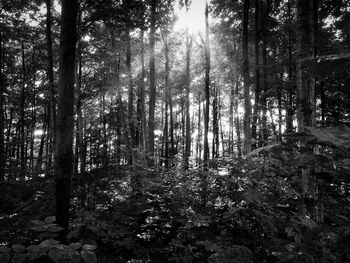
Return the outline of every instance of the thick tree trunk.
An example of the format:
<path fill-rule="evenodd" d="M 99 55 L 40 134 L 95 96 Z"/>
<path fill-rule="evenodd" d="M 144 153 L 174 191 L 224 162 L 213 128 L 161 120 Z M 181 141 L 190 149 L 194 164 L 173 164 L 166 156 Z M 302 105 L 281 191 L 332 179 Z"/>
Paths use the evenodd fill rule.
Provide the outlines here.
<path fill-rule="evenodd" d="M 314 80 L 307 75 L 304 59 L 314 56 L 314 37 L 312 24 L 313 22 L 312 1 L 306 1 L 298 0 L 296 4 L 297 6 L 297 52 L 298 56 L 297 61 L 297 73 L 296 77 L 297 87 L 297 109 L 298 131 L 303 132 L 307 126 L 315 126 L 315 89 Z"/>
<path fill-rule="evenodd" d="M 205 18 L 206 29 L 205 48 L 205 101 L 204 122 L 204 151 L 203 155 L 204 169 L 206 170 L 208 169 L 209 153 L 209 144 L 208 140 L 209 126 L 209 119 L 210 97 L 210 52 L 209 31 L 208 13 L 209 14 L 208 8 L 208 4 L 206 1 Z"/>
<path fill-rule="evenodd" d="M 243 72 L 244 94 L 244 106 L 245 110 L 244 117 L 244 137 L 245 135 L 244 144 L 244 153 L 246 154 L 250 152 L 251 148 L 251 107 L 250 94 L 249 67 L 248 44 L 248 30 L 249 8 L 249 0 L 243 0 L 243 16 L 242 20 L 243 28 L 242 42 L 243 56 Z"/>
<path fill-rule="evenodd" d="M 151 10 L 150 33 L 149 37 L 150 47 L 150 58 L 149 62 L 150 72 L 150 84 L 149 107 L 148 131 L 148 152 L 150 157 L 153 158 L 154 156 L 154 143 L 155 139 L 154 135 L 155 125 L 155 116 L 156 94 L 156 79 L 155 56 L 155 36 L 156 24 L 155 26 L 156 20 L 156 12 L 157 0 L 151 0 Z M 151 163 L 153 162 L 151 159 Z"/>
<path fill-rule="evenodd" d="M 73 167 L 73 147 L 74 107 L 74 88 L 75 66 L 76 41 L 77 35 L 76 22 L 78 5 L 76 0 L 62 0 L 61 28 L 60 41 L 60 68 L 59 81 L 58 104 L 56 143 L 55 166 L 56 194 L 56 222 L 64 229 L 59 237 L 63 242 L 68 232 L 69 225 L 70 191 L 71 178 Z"/>
<path fill-rule="evenodd" d="M 297 16 L 297 56 L 296 79 L 296 84 L 297 88 L 296 92 L 297 102 L 297 110 L 298 132 L 304 132 L 306 127 L 316 125 L 315 110 L 315 81 L 307 72 L 304 60 L 313 56 L 314 54 L 314 36 L 313 17 L 313 1 L 307 1 L 297 0 L 296 4 Z M 317 199 L 316 186 L 313 177 L 315 167 L 312 165 L 301 169 L 302 195 L 304 203 L 304 211 L 302 212 L 309 214 L 313 220 L 316 220 L 316 213 L 313 211 L 314 207 L 311 208 L 307 206 L 308 199 Z M 302 146 L 304 151 L 312 152 L 313 150 L 312 146 L 303 144 Z"/>

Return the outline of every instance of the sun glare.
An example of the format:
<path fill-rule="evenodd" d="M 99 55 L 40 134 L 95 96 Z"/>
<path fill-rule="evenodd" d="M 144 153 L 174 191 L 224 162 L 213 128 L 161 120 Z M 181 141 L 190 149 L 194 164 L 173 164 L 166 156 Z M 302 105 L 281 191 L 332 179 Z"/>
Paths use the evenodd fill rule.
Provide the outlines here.
<path fill-rule="evenodd" d="M 205 8 L 206 0 L 192 0 L 192 2 L 189 8 L 188 12 L 186 12 L 186 8 L 184 7 L 181 9 L 177 9 L 176 12 L 178 19 L 175 25 L 175 30 L 182 30 L 188 28 L 188 30 L 192 33 L 197 33 L 204 32 L 205 30 Z"/>

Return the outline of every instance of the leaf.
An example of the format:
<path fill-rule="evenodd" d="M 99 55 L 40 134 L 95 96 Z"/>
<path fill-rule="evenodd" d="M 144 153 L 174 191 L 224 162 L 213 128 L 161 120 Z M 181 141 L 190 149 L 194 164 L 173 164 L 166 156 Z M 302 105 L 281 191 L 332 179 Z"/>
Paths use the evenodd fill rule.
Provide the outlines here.
<path fill-rule="evenodd" d="M 97 262 L 97 258 L 95 253 L 91 251 L 87 250 L 82 250 L 81 252 L 81 256 L 86 263 L 95 263 Z"/>
<path fill-rule="evenodd" d="M 26 252 L 26 248 L 25 247 L 21 245 L 16 244 L 12 246 L 12 250 L 16 253 L 24 253 Z"/>
<path fill-rule="evenodd" d="M 42 225 L 45 223 L 43 221 L 35 220 L 31 220 L 31 224 L 32 223 L 36 225 Z"/>
<path fill-rule="evenodd" d="M 15 254 L 12 258 L 12 262 L 15 263 L 22 263 L 26 261 L 26 254 Z"/>
<path fill-rule="evenodd" d="M 80 256 L 79 252 L 75 251 L 77 250 L 72 250 L 74 251 L 71 251 L 69 255 L 72 262 L 75 263 L 79 263 L 80 261 Z"/>
<path fill-rule="evenodd" d="M 54 223 L 56 221 L 56 217 L 54 216 L 50 216 L 45 218 L 45 223 Z"/>
<path fill-rule="evenodd" d="M 61 231 L 64 229 L 60 226 L 56 225 L 51 225 L 53 226 L 49 226 L 47 230 L 49 232 L 56 233 Z"/>
<path fill-rule="evenodd" d="M 77 250 L 81 248 L 82 247 L 82 243 L 70 243 L 69 245 L 72 249 Z"/>
<path fill-rule="evenodd" d="M 84 244 L 82 248 L 84 250 L 91 250 L 89 251 L 94 250 L 96 249 L 96 246 L 94 245 Z"/>
<path fill-rule="evenodd" d="M 48 255 L 55 263 L 59 262 L 59 260 L 63 258 L 63 255 L 61 251 L 57 248 L 51 248 L 48 253 Z"/>
<path fill-rule="evenodd" d="M 37 225 L 39 226 L 34 226 L 30 228 L 32 230 L 38 232 L 42 232 L 46 231 L 46 228 L 42 225 Z"/>

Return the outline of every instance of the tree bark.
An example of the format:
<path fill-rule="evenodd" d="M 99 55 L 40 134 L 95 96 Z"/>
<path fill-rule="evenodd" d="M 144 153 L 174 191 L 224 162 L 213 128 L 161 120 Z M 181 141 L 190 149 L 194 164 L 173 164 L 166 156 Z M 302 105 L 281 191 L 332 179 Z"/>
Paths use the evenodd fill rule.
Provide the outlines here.
<path fill-rule="evenodd" d="M 209 13 L 208 8 L 208 4 L 206 1 L 205 14 L 205 31 L 206 35 L 205 42 L 205 102 L 204 123 L 204 149 L 203 158 L 204 166 L 204 170 L 208 170 L 209 152 L 208 134 L 209 132 L 209 119 L 210 97 L 210 53 L 209 32 L 209 28 L 208 15 Z"/>
<path fill-rule="evenodd" d="M 288 77 L 290 83 L 293 83 L 293 52 L 292 31 L 291 25 L 292 21 L 291 10 L 291 5 L 290 0 L 288 0 L 287 7 L 288 5 L 288 21 L 289 25 L 288 32 L 288 54 L 289 58 Z M 294 114 L 293 101 L 294 90 L 295 88 L 293 84 L 293 87 L 289 87 L 288 94 L 287 104 L 286 115 L 287 115 L 286 120 L 286 132 L 290 134 L 293 130 L 293 118 Z"/>
<path fill-rule="evenodd" d="M 20 169 L 20 178 L 22 181 L 25 177 L 26 173 L 26 167 L 27 155 L 25 149 L 25 143 L 26 139 L 25 132 L 25 124 L 26 126 L 25 119 L 25 101 L 26 81 L 26 76 L 25 55 L 25 49 L 23 40 L 22 43 L 22 79 L 21 100 L 21 108 L 20 123 L 19 121 L 20 127 L 20 158 L 21 162 Z"/>
<path fill-rule="evenodd" d="M 145 73 L 144 42 L 144 31 L 145 30 L 141 29 L 140 37 L 141 41 L 141 71 L 140 82 L 138 90 L 137 99 L 137 119 L 136 140 L 136 144 L 138 147 L 143 146 L 144 150 L 146 147 L 146 134 L 147 134 L 146 130 L 146 126 L 145 103 L 145 96 L 144 85 Z"/>
<path fill-rule="evenodd" d="M 46 0 L 46 6 L 47 10 L 46 19 L 46 28 L 47 50 L 47 63 L 48 61 L 47 70 L 47 76 L 49 83 L 49 105 L 50 109 L 49 111 L 51 115 L 50 118 L 51 122 L 50 123 L 49 133 L 48 137 L 52 139 L 52 143 L 50 153 L 54 155 L 55 151 L 54 146 L 55 148 L 56 142 L 56 109 L 55 96 L 54 73 L 53 68 L 54 66 L 53 61 L 52 38 L 52 33 L 51 29 L 52 21 L 52 16 L 51 12 L 52 0 Z M 48 158 L 55 158 L 52 156 L 48 156 Z"/>
<path fill-rule="evenodd" d="M 77 32 L 76 25 L 78 5 L 76 0 L 62 0 L 61 28 L 60 39 L 60 61 L 59 82 L 58 103 L 56 139 L 55 170 L 56 196 L 56 223 L 65 229 L 60 234 L 60 240 L 65 241 L 69 226 L 70 192 L 71 177 L 73 168 L 73 147 L 74 109 L 74 91 L 75 69 L 75 60 Z"/>
<path fill-rule="evenodd" d="M 184 165 L 184 169 L 188 169 L 189 167 L 189 158 L 191 154 L 191 135 L 190 114 L 190 84 L 191 80 L 190 71 L 190 61 L 191 51 L 192 39 L 189 35 L 189 32 L 187 28 L 186 43 L 186 87 L 185 108 L 186 111 L 185 116 L 185 128 L 186 132 L 185 137 L 185 144 Z"/>
<path fill-rule="evenodd" d="M 5 89 L 3 75 L 3 44 L 2 33 L 0 33 L 0 181 L 4 181 L 5 179 L 5 166 L 6 162 L 5 147 L 4 126 L 5 128 L 4 107 L 4 93 Z"/>
<path fill-rule="evenodd" d="M 243 56 L 243 72 L 244 94 L 244 106 L 245 110 L 244 117 L 244 137 L 245 135 L 244 144 L 244 153 L 246 154 L 250 152 L 251 148 L 251 109 L 250 94 L 249 67 L 248 44 L 248 30 L 249 8 L 249 0 L 244 0 L 243 5 L 243 16 L 242 20 L 243 28 L 242 40 Z"/>
<path fill-rule="evenodd" d="M 260 35 L 259 37 L 260 32 L 259 27 L 260 18 L 259 1 L 261 0 L 255 0 L 255 96 L 254 109 L 252 123 L 252 131 L 253 147 L 256 148 L 257 146 L 256 139 L 257 141 L 257 122 L 259 113 L 260 95 L 260 56 L 259 47 Z"/>
<path fill-rule="evenodd" d="M 134 90 L 132 77 L 131 66 L 131 44 L 130 33 L 128 29 L 125 33 L 126 35 L 126 40 L 125 38 L 126 46 L 126 66 L 128 81 L 128 128 L 130 140 L 129 165 L 133 164 L 133 157 L 134 155 L 133 150 L 136 145 L 135 138 L 135 134 L 134 113 L 134 106 L 133 108 L 134 100 Z"/>
<path fill-rule="evenodd" d="M 149 108 L 148 131 L 148 151 L 149 155 L 153 160 L 154 154 L 154 144 L 155 136 L 154 138 L 155 122 L 155 116 L 156 94 L 156 79 L 155 56 L 155 34 L 156 12 L 157 0 L 151 0 L 151 12 L 150 33 L 149 37 L 150 49 L 150 58 L 149 62 L 150 72 L 150 85 Z M 153 163 L 152 159 L 150 163 Z"/>

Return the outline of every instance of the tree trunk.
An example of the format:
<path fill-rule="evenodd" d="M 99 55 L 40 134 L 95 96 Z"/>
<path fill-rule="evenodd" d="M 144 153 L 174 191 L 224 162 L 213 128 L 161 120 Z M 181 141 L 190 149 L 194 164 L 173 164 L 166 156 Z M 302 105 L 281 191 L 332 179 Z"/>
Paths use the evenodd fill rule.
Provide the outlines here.
<path fill-rule="evenodd" d="M 289 25 L 288 32 L 288 51 L 289 59 L 288 78 L 291 84 L 292 82 L 293 84 L 293 58 L 292 54 L 293 52 L 292 31 L 291 25 L 292 21 L 291 10 L 291 5 L 290 0 L 288 0 L 288 21 Z M 293 101 L 293 95 L 295 87 L 294 88 L 294 84 L 292 88 L 291 85 L 288 90 L 288 96 L 286 114 L 287 115 L 286 120 L 286 132 L 290 134 L 293 130 L 293 118 L 294 114 Z"/>
<path fill-rule="evenodd" d="M 35 51 L 33 48 L 32 59 L 32 66 L 33 68 L 32 72 L 33 76 L 32 83 L 32 107 L 31 126 L 31 133 L 30 152 L 30 165 L 29 165 L 31 172 L 33 172 L 34 164 L 34 151 L 36 122 L 36 89 L 35 85 L 36 79 L 36 70 L 35 55 Z"/>
<path fill-rule="evenodd" d="M 27 155 L 25 149 L 25 143 L 26 139 L 25 132 L 25 105 L 26 77 L 26 72 L 24 47 L 24 43 L 22 40 L 22 80 L 21 101 L 21 105 L 20 126 L 20 158 L 21 162 L 20 169 L 20 178 L 22 181 L 25 177 L 26 171 L 26 161 Z"/>
<path fill-rule="evenodd" d="M 296 4 L 297 6 L 297 52 L 298 56 L 297 61 L 297 109 L 298 131 L 303 132 L 307 126 L 315 126 L 315 88 L 314 81 L 306 72 L 306 67 L 303 61 L 306 58 L 312 57 L 314 54 L 314 39 L 312 23 L 313 23 L 312 12 L 312 1 L 306 1 L 298 0 Z"/>
<path fill-rule="evenodd" d="M 76 164 L 77 172 L 79 171 L 82 176 L 85 172 L 86 164 L 85 160 L 86 152 L 84 138 L 83 120 L 82 105 L 82 93 L 81 89 L 82 79 L 82 51 L 81 44 L 82 43 L 78 42 L 77 51 L 77 61 L 76 66 L 77 64 L 76 71 L 76 91 L 77 95 L 76 102 L 76 112 L 77 116 L 76 125 L 76 145 L 77 149 L 76 154 Z"/>
<path fill-rule="evenodd" d="M 218 112 L 218 108 L 217 87 L 214 87 L 214 91 L 213 106 L 212 104 L 213 110 L 213 135 L 212 152 L 212 156 L 213 158 L 217 158 L 219 157 L 218 153 L 219 143 L 219 131 Z"/>
<path fill-rule="evenodd" d="M 249 0 L 244 0 L 243 5 L 243 16 L 242 20 L 243 28 L 242 42 L 243 54 L 243 72 L 244 94 L 244 106 L 245 110 L 244 117 L 244 137 L 245 135 L 244 144 L 244 153 L 246 154 L 250 152 L 251 148 L 251 109 L 250 94 L 249 67 L 248 44 L 248 30 L 249 8 Z"/>
<path fill-rule="evenodd" d="M 259 47 L 260 35 L 259 37 L 260 32 L 259 28 L 260 18 L 259 1 L 261 0 L 255 0 L 255 97 L 253 117 L 252 124 L 252 131 L 253 147 L 256 148 L 257 146 L 256 139 L 257 141 L 257 122 L 259 113 L 260 95 L 260 56 Z"/>
<path fill-rule="evenodd" d="M 259 147 L 266 145 L 267 143 L 268 138 L 267 119 L 267 88 L 268 90 L 267 83 L 267 39 L 265 30 L 264 29 L 263 40 L 262 54 L 263 64 L 263 72 L 262 77 L 263 77 L 262 81 L 263 87 L 263 93 L 261 97 L 262 115 L 262 130 L 261 134 L 262 140 L 261 138 Z"/>
<path fill-rule="evenodd" d="M 296 92 L 297 102 L 297 110 L 298 132 L 304 132 L 306 127 L 311 126 L 315 126 L 315 81 L 306 71 L 306 66 L 304 62 L 304 59 L 312 57 L 314 55 L 313 10 L 313 1 L 307 1 L 297 0 L 296 4 L 297 16 L 297 55 L 296 78 L 296 84 L 297 88 Z M 306 205 L 308 199 L 315 199 L 316 195 L 315 190 L 316 186 L 312 179 L 315 167 L 312 164 L 307 167 L 302 169 L 301 173 L 302 177 L 301 179 L 302 183 L 302 195 L 304 203 L 303 212 L 309 214 L 314 221 L 315 219 L 315 213 Z M 304 151 L 312 152 L 313 150 L 312 146 L 303 144 L 302 146 Z"/>
<path fill-rule="evenodd" d="M 204 168 L 206 170 L 208 169 L 209 153 L 208 132 L 209 134 L 209 119 L 210 97 L 210 52 L 209 31 L 208 13 L 209 14 L 208 8 L 208 4 L 206 1 L 205 16 L 206 33 L 205 44 L 205 102 L 204 123 L 204 152 L 203 156 Z"/>
<path fill-rule="evenodd" d="M 52 0 L 46 0 L 46 6 L 47 10 L 46 19 L 46 29 L 47 49 L 48 53 L 47 58 L 48 62 L 47 69 L 47 76 L 49 83 L 49 105 L 50 109 L 49 111 L 51 115 L 50 118 L 51 122 L 50 123 L 49 133 L 48 137 L 52 139 L 52 143 L 50 153 L 54 155 L 55 151 L 54 146 L 55 148 L 56 142 L 56 113 L 55 92 L 54 77 L 53 66 L 53 62 L 52 39 L 52 34 L 51 30 L 52 18 L 51 12 Z M 55 158 L 52 156 L 48 156 L 48 158 Z"/>
<path fill-rule="evenodd" d="M 191 83 L 190 74 L 190 61 L 191 51 L 192 39 L 189 35 L 189 31 L 187 29 L 186 42 L 186 87 L 185 108 L 186 111 L 185 116 L 186 124 L 185 131 L 186 129 L 185 140 L 185 144 L 184 165 L 184 169 L 188 169 L 189 167 L 189 158 L 191 154 L 191 140 L 190 109 L 190 81 Z"/>
<path fill-rule="evenodd" d="M 154 156 L 154 141 L 155 117 L 156 94 L 156 79 L 155 56 L 155 36 L 156 10 L 157 0 L 151 0 L 151 10 L 150 33 L 149 37 L 150 47 L 150 58 L 149 62 L 150 72 L 150 87 L 149 106 L 149 110 L 148 131 L 148 152 L 150 157 L 153 158 Z M 153 163 L 152 159 L 150 163 Z"/>
<path fill-rule="evenodd" d="M 164 159 L 165 167 L 169 167 L 169 112 L 168 114 L 169 108 L 169 103 L 171 100 L 170 94 L 169 75 L 170 71 L 169 60 L 169 51 L 168 36 L 166 31 L 163 36 L 164 43 L 165 47 L 165 115 L 164 134 L 163 132 L 165 145 Z"/>
<path fill-rule="evenodd" d="M 4 181 L 5 179 L 5 166 L 6 162 L 5 147 L 5 143 L 4 130 L 5 126 L 4 109 L 4 98 L 5 88 L 3 76 L 3 46 L 2 33 L 0 33 L 0 181 Z"/>
<path fill-rule="evenodd" d="M 141 43 L 141 71 L 140 82 L 138 90 L 137 99 L 137 123 L 136 136 L 135 134 L 136 140 L 136 144 L 138 147 L 143 146 L 144 150 L 146 147 L 146 127 L 145 102 L 144 85 L 145 73 L 144 42 L 144 31 L 145 30 L 141 29 L 141 37 L 140 35 Z"/>
<path fill-rule="evenodd" d="M 60 240 L 65 241 L 69 226 L 70 192 L 71 177 L 73 168 L 73 151 L 72 147 L 73 143 L 74 114 L 74 88 L 75 66 L 76 40 L 77 36 L 76 25 L 78 5 L 76 0 L 62 0 L 61 28 L 60 39 L 60 64 L 57 123 L 56 143 L 55 166 L 56 194 L 56 223 L 65 229 L 60 234 Z"/>
<path fill-rule="evenodd" d="M 130 139 L 129 151 L 129 165 L 133 164 L 133 157 L 134 155 L 133 150 L 136 145 L 135 140 L 135 135 L 134 114 L 134 106 L 133 108 L 134 100 L 134 91 L 132 78 L 131 65 L 131 42 L 129 30 L 125 31 L 126 37 L 126 66 L 128 81 L 128 131 Z"/>

